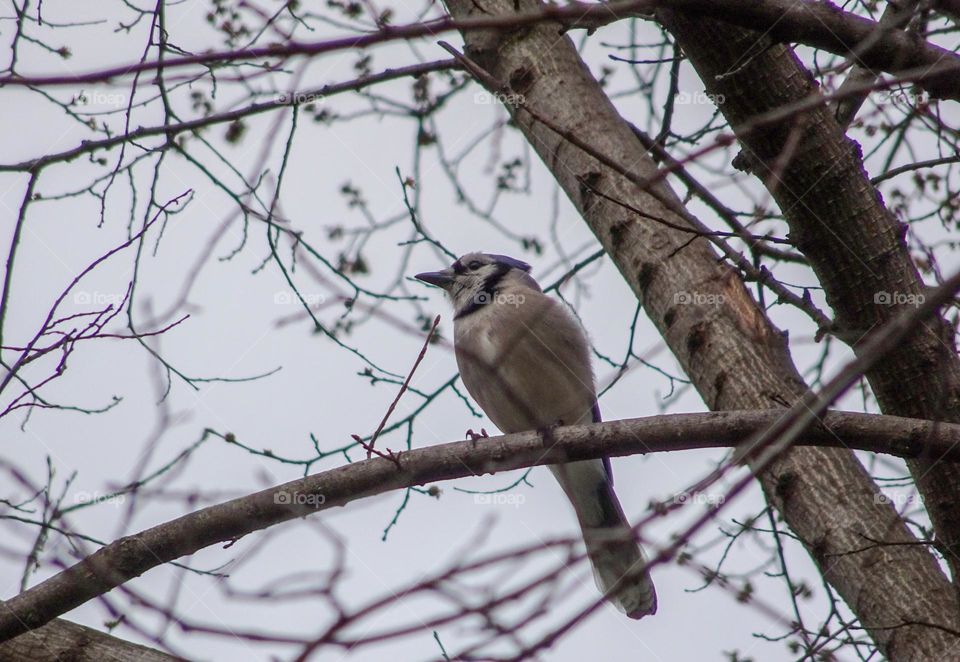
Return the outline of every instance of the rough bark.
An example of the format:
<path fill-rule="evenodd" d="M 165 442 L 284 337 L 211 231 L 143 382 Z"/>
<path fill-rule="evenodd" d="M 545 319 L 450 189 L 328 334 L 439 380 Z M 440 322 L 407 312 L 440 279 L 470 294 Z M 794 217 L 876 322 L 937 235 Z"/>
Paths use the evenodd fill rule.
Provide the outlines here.
<path fill-rule="evenodd" d="M 102 662 L 106 660 L 113 662 L 171 662 L 182 659 L 151 648 L 125 641 L 85 626 L 59 619 L 0 645 L 0 662 L 22 662 L 26 660 L 33 662 Z"/>
<path fill-rule="evenodd" d="M 760 310 L 737 275 L 721 266 L 706 240 L 674 228 L 691 226 L 670 210 L 679 200 L 661 181 L 654 196 L 640 189 L 626 178 L 520 108 L 512 108 L 514 119 L 607 251 L 711 409 L 776 408 L 780 402 L 792 402 L 807 389 L 790 358 L 785 337 Z M 915 540 L 895 511 L 877 499 L 877 488 L 851 452 L 822 449 L 792 449 L 759 478 L 766 495 L 808 549 L 824 575 L 857 614 L 885 654 L 901 659 L 935 659 L 957 643 L 957 598 L 932 555 L 918 545 L 900 544 L 875 548 L 867 555 L 856 552 L 868 538 L 904 543 Z M 464 35 L 468 54 L 536 113 L 640 176 L 651 176 L 656 168 L 555 22 L 509 32 L 472 31 Z M 456 19 L 534 10 L 535 0 L 446 0 L 450 12 Z M 685 305 L 677 293 L 695 293 L 716 305 Z M 643 212 L 638 215 L 611 201 L 611 197 Z M 905 624 L 919 622 L 939 624 L 942 628 Z"/>
<path fill-rule="evenodd" d="M 923 298 L 924 285 L 903 238 L 907 230 L 887 209 L 863 167 L 859 145 L 847 138 L 828 107 L 823 105 L 779 125 L 741 136 L 750 169 L 765 183 L 789 222 L 791 239 L 809 261 L 836 316 L 836 335 L 857 350 L 864 336 L 910 304 Z M 684 49 L 711 93 L 723 95 L 722 112 L 734 129 L 758 114 L 818 93 L 814 80 L 788 47 L 771 45 L 759 34 L 678 13 L 664 12 L 658 15 Z M 952 329 L 942 317 L 931 320 L 866 375 L 883 413 L 945 421 L 960 421 L 960 360 L 956 355 Z M 931 460 L 908 462 L 955 580 L 960 576 L 960 468 Z M 757 54 L 743 69 L 718 81 L 715 76 L 742 62 L 745 48 Z M 796 145 L 784 159 L 788 143 Z"/>

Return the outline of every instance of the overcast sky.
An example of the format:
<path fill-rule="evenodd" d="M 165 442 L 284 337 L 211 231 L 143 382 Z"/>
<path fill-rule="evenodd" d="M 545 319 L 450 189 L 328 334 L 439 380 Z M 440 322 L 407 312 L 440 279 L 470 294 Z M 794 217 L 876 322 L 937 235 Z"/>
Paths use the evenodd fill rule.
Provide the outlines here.
<path fill-rule="evenodd" d="M 147 473 L 163 466 L 211 429 L 282 457 L 309 459 L 314 435 L 324 450 L 373 432 L 398 390 L 393 383 L 370 384 L 363 360 L 316 333 L 270 256 L 263 224 L 239 222 L 234 202 L 187 160 L 170 154 L 163 163 L 155 198 L 161 203 L 192 189 L 185 209 L 149 232 L 139 267 L 133 319 L 144 320 L 176 303 L 192 267 L 231 217 L 177 315 L 190 318 L 150 343 L 173 367 L 191 377 L 239 379 L 271 373 L 255 381 L 189 383 L 160 369 L 156 360 L 137 342 L 98 340 L 77 347 L 65 375 L 44 388 L 45 397 L 62 404 L 96 409 L 121 396 L 122 402 L 102 415 L 37 409 L 25 424 L 23 411 L 0 420 L 5 458 L 43 485 L 50 460 L 55 491 L 67 489 L 66 505 L 89 500 L 127 482 L 144 460 Z M 482 208 L 495 188 L 489 167 L 516 157 L 530 159 L 530 193 L 501 195 L 494 215 L 502 230 L 468 212 L 439 164 L 437 147 L 424 149 L 417 175 L 413 156 L 418 127 L 408 118 L 370 113 L 328 126 L 302 115 L 286 171 L 279 209 L 308 242 L 334 263 L 348 240 L 330 238 L 330 228 L 360 229 L 369 223 L 340 191 L 347 182 L 359 188 L 374 219 L 401 219 L 372 235 L 361 250 L 371 274 L 355 276 L 363 286 L 377 292 L 397 278 L 445 266 L 448 259 L 427 244 L 403 245 L 414 236 L 394 168 L 417 179 L 424 227 L 454 253 L 481 250 L 512 255 L 533 263 L 533 275 L 548 284 L 600 245 L 513 129 L 497 130 L 463 160 L 458 181 Z M 329 571 L 334 558 L 331 534 L 345 544 L 345 574 L 337 592 L 353 609 L 460 559 L 576 532 L 573 513 L 546 468 L 538 468 L 499 505 L 453 489 L 495 489 L 517 480 L 514 473 L 443 483 L 438 498 L 414 493 L 384 542 L 382 536 L 405 496 L 395 492 L 329 511 L 247 537 L 231 547 L 205 549 L 187 561 L 195 569 L 223 568 L 233 589 L 258 590 L 280 578 Z M 722 660 L 731 649 L 759 660 L 795 660 L 783 642 L 769 643 L 753 634 L 779 635 L 785 629 L 753 606 L 737 603 L 734 590 L 703 589 L 696 567 L 656 567 L 659 614 L 635 623 L 607 604 L 542 657 L 553 660 Z M 137 195 L 134 228 L 142 223 L 156 157 L 151 157 L 111 186 L 101 227 L 98 200 L 86 194 L 31 204 L 17 259 L 3 342 L 18 345 L 32 337 L 54 299 L 88 264 L 127 239 L 133 190 Z M 297 478 L 304 469 L 259 456 L 210 437 L 181 468 L 158 482 L 164 494 L 142 497 L 131 522 L 125 522 L 129 500 L 113 499 L 70 515 L 72 527 L 104 542 L 168 520 L 189 510 L 181 495 L 197 492 L 204 505 Z M 192 620 L 218 626 L 304 635 L 319 633 L 329 615 L 316 600 L 246 600 L 225 594 L 224 583 L 164 566 L 129 583 L 132 588 L 162 602 L 179 589 L 178 610 Z M 52 45 L 69 45 L 73 55 L 66 61 L 31 44 L 22 45 L 19 73 L 71 74 L 140 59 L 148 25 L 115 34 L 121 6 L 48 1 L 42 4 L 47 21 L 103 20 L 107 23 L 43 33 Z M 424 341 L 418 316 L 441 314 L 440 334 L 451 340 L 452 312 L 437 290 L 407 281 L 407 293 L 422 300 L 381 302 L 372 318 L 364 312 L 368 297 L 344 319 L 358 322 L 342 340 L 385 369 L 405 376 Z M 37 92 L 10 87 L 0 91 L 0 161 L 10 163 L 74 147 L 92 134 Z M 625 353 L 637 301 L 608 259 L 586 268 L 578 285 L 565 288 L 599 353 L 621 360 Z M 652 499 L 668 499 L 714 467 L 722 451 L 693 451 L 614 460 L 616 488 L 628 518 L 643 517 Z M 637 363 L 600 401 L 605 420 L 705 409 L 698 395 L 680 382 L 672 398 L 669 378 Z M 290 126 L 290 114 L 271 113 L 249 120 L 242 141 L 228 145 L 223 124 L 203 134 L 240 173 L 250 174 L 268 144 L 265 197 L 272 191 Z M 457 155 L 507 115 L 472 84 L 436 117 L 446 155 Z M 416 448 L 462 438 L 467 428 L 496 430 L 448 389 L 416 418 L 411 441 Z M 132 247 L 112 257 L 77 285 L 60 314 L 78 313 L 122 298 L 133 273 L 135 253 Z M 166 636 L 176 651 L 200 659 L 289 659 L 295 648 L 171 630 Z M 317 660 L 435 659 L 441 653 L 430 631 L 398 641 L 350 651 L 323 650 Z M 292 277 L 330 326 L 343 314 L 336 274 L 314 259 Z M 171 41 L 194 52 L 220 45 L 204 20 L 207 3 L 188 3 L 170 8 Z M 598 77 L 611 65 L 610 92 L 633 89 L 630 70 L 606 59 L 612 45 L 630 41 L 626 22 L 598 31 L 583 55 Z M 714 542 L 697 560 L 715 564 L 725 548 L 720 531 L 764 508 L 755 485 L 694 540 L 694 549 Z M 83 158 L 45 170 L 37 189 L 45 198 L 84 188 L 108 170 Z M 5 520 L 0 583 L 4 597 L 18 593 L 24 562 L 10 555 L 29 549 L 37 530 Z M 811 342 L 812 326 L 792 311 L 775 306 L 770 315 L 791 334 L 793 357 L 803 371 L 819 359 L 822 347 Z M 674 122 L 680 129 L 698 127 L 714 112 L 690 66 L 683 64 L 679 88 L 686 94 Z M 357 53 L 339 52 L 314 60 L 303 71 L 299 88 L 351 79 Z M 371 49 L 371 70 L 447 57 L 433 41 Z M 448 344 L 432 344 L 411 385 L 428 393 L 457 373 Z M 827 613 L 822 586 L 805 552 L 787 539 L 791 574 L 812 583 L 814 598 L 800 603 L 811 623 Z M 635 352 L 668 374 L 683 375 L 642 313 L 634 341 Z M 1 245 L 7 247 L 27 177 L 0 174 Z M 589 571 L 584 566 L 567 578 L 572 591 L 548 618 L 553 625 L 597 596 Z M 736 180 L 698 171 L 729 205 L 747 207 L 756 185 L 741 173 Z M 437 604 L 411 598 L 369 623 L 370 633 L 432 614 Z M 747 536 L 735 544 L 723 568 L 732 574 L 754 570 L 770 555 Z M 84 87 L 89 102 L 80 111 L 117 111 L 130 99 L 128 85 Z M 656 130 L 660 109 L 620 96 L 618 109 L 639 127 Z M 783 582 L 757 576 L 756 596 L 792 619 Z M 656 548 L 697 511 L 689 508 L 643 530 Z M 212 171 L 238 185 L 227 164 L 194 139 L 187 150 Z M 371 101 L 344 95 L 322 101 L 323 107 L 342 115 L 370 108 Z M 110 616 L 95 600 L 66 617 L 99 628 Z M 459 650 L 476 635 L 464 625 L 439 631 L 447 652 Z M 217 89 L 216 109 L 229 110 L 244 97 L 241 87 L 225 82 Z M 376 94 L 411 103 L 411 79 L 376 87 Z M 162 117 L 156 103 L 135 111 L 131 127 L 152 125 Z M 420 405 L 423 398 L 408 392 L 390 420 L 399 420 Z M 184 118 L 193 117 L 187 88 L 177 89 L 172 99 Z M 813 284 L 812 276 L 796 268 L 777 271 L 790 284 Z M 658 42 L 659 31 L 641 22 L 636 42 Z M 403 429 L 380 440 L 381 447 L 404 448 Z M 616 369 L 595 360 L 599 384 L 608 384 Z M 347 459 L 339 454 L 314 465 L 311 472 L 343 465 Z M 133 615 L 151 633 L 162 620 L 152 613 Z M 520 237 L 539 237 L 543 255 L 524 250 Z M 317 41 L 340 33 L 327 27 L 299 37 Z M 397 8 L 397 23 L 415 18 L 419 7 Z M 41 558 L 68 557 L 60 539 Z M 49 93 L 65 101 L 80 90 L 63 86 Z M 690 208 L 715 228 L 719 222 L 694 202 Z M 838 366 L 848 353 L 834 346 L 828 364 Z M 734 153 L 712 155 L 704 163 L 722 166 Z M 57 571 L 44 562 L 31 584 Z M 144 639 L 122 626 L 113 633 L 132 640 Z M 112 167 L 120 152 L 99 153 Z M 862 409 L 860 397 L 850 396 L 845 406 Z M 11 22 L 3 22 L 0 31 L 8 45 Z M 121 115 L 100 118 L 120 129 Z M 900 465 L 890 462 L 878 472 L 897 473 Z M 120 606 L 128 601 L 116 590 L 109 597 Z M 9 486 L 0 497 L 25 496 Z M 531 576 L 545 561 L 521 569 Z M 279 119 L 278 139 L 267 140 Z M 122 332 L 122 315 L 110 328 Z"/>

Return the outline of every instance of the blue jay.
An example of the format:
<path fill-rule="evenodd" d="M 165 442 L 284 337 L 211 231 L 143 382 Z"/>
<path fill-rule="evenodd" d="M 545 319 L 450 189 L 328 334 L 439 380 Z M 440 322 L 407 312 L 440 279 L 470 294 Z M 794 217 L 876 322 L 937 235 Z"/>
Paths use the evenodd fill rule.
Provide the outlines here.
<path fill-rule="evenodd" d="M 505 433 L 549 429 L 556 425 L 582 424 L 600 421 L 587 338 L 579 322 L 562 304 L 545 294 L 529 273 L 530 265 L 507 256 L 471 252 L 459 258 L 446 270 L 417 274 L 416 279 L 443 288 L 453 303 L 455 353 L 463 384 L 494 424 Z M 657 602 L 654 586 L 647 572 L 636 573 L 645 560 L 643 549 L 637 544 L 613 488 L 609 462 L 606 458 L 549 466 L 576 511 L 599 590 L 607 593 L 621 577 L 630 575 L 609 599 L 629 617 L 638 619 L 656 612 Z"/>

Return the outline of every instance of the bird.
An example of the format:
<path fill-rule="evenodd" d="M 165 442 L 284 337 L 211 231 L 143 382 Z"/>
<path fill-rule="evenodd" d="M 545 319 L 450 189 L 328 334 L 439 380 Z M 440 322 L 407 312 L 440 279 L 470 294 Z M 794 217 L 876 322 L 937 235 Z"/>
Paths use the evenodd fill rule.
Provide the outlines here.
<path fill-rule="evenodd" d="M 590 356 L 590 345 L 582 325 L 563 303 L 545 294 L 531 274 L 531 265 L 506 255 L 471 252 L 461 256 L 444 270 L 417 274 L 414 278 L 444 290 L 454 308 L 454 349 L 463 385 L 487 416 L 504 434 L 536 430 L 548 434 L 555 426 L 601 422 Z M 646 554 L 635 538 L 615 492 L 608 458 L 549 465 L 577 516 L 598 588 L 621 611 L 634 620 L 657 612 L 657 594 L 646 566 Z"/>

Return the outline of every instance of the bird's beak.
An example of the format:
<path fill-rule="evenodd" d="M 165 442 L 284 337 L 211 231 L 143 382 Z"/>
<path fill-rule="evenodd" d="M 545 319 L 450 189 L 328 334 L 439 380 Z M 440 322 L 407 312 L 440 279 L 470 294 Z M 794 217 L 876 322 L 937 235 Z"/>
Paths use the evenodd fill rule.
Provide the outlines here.
<path fill-rule="evenodd" d="M 415 278 L 423 282 L 445 289 L 453 282 L 453 273 L 451 269 L 444 269 L 446 270 L 435 272 L 426 272 L 415 275 Z"/>

